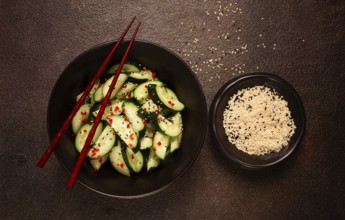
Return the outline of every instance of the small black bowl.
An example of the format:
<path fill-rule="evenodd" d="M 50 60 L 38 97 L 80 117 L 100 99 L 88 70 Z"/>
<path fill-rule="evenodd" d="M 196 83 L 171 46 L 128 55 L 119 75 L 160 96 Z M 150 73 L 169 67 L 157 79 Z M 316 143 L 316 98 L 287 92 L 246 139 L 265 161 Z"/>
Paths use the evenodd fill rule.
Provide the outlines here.
<path fill-rule="evenodd" d="M 230 80 L 216 93 L 210 109 L 210 128 L 212 136 L 216 141 L 221 151 L 235 164 L 243 168 L 256 170 L 266 168 L 274 165 L 282 161 L 290 155 L 295 149 L 303 138 L 306 121 L 305 114 L 301 99 L 295 89 L 287 82 L 283 79 L 275 75 L 268 73 L 253 73 L 251 74 L 247 74 Z M 237 93 L 238 90 L 244 89 L 250 87 L 258 86 L 261 85 L 273 89 L 281 95 L 288 102 L 288 106 L 291 112 L 291 115 L 296 125 L 296 129 L 288 144 L 288 146 L 283 148 L 281 151 L 259 156 L 255 155 L 250 155 L 240 150 L 238 150 L 236 146 L 230 143 L 223 127 L 223 113 L 231 96 Z"/>
<path fill-rule="evenodd" d="M 159 45 L 143 41 L 136 40 L 133 44 L 127 59 L 141 64 L 151 70 L 156 71 L 158 78 L 167 84 L 168 87 L 174 90 L 181 101 L 185 104 L 185 108 L 182 112 L 184 127 L 184 131 L 181 147 L 172 158 L 166 161 L 157 169 L 149 173 L 145 172 L 129 177 L 124 176 L 117 173 L 110 163 L 104 164 L 98 173 L 94 173 L 89 163 L 85 160 L 79 173 L 77 180 L 85 186 L 99 193 L 114 197 L 125 198 L 134 198 L 146 196 L 162 190 L 171 184 L 184 174 L 191 166 L 197 157 L 202 147 L 206 135 L 207 125 L 207 108 L 206 99 L 202 89 L 195 75 L 184 61 L 167 49 Z M 51 94 L 49 102 L 47 117 L 49 138 L 52 139 L 59 129 L 62 123 L 71 111 L 75 103 L 75 96 L 84 89 L 89 81 L 113 46 L 114 42 L 99 45 L 83 53 L 70 63 L 60 76 Z M 70 174 L 76 162 L 78 154 L 74 146 L 74 139 L 71 135 L 72 131 L 68 130 L 61 138 L 54 152 L 57 158 Z M 120 61 L 128 44 L 128 41 L 124 41 L 114 55 L 109 66 Z"/>

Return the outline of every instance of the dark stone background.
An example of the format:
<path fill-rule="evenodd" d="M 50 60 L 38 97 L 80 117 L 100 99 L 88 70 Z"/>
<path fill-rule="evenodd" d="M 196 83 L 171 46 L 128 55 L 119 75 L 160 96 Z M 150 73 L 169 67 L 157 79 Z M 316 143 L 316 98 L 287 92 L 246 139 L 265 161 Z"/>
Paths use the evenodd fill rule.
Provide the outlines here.
<path fill-rule="evenodd" d="M 345 4 L 344 0 L 324 1 L 302 0 L 274 1 L 217 1 L 203 0 L 153 1 L 149 0 L 135 1 L 75 1 L 33 1 L 1 0 L 0 5 L 0 110 L 1 114 L 0 125 L 0 219 L 15 219 L 80 219 L 84 218 L 99 219 L 103 217 L 119 219 L 157 219 L 161 218 L 176 219 L 264 219 L 271 218 L 324 219 L 345 217 L 345 133 L 344 129 L 345 93 Z M 220 154 L 211 138 L 207 135 L 203 148 L 196 162 L 182 178 L 164 191 L 146 198 L 131 200 L 116 199 L 97 194 L 77 183 L 72 190 L 66 186 L 68 175 L 53 155 L 43 170 L 35 167 L 37 161 L 48 144 L 46 124 L 47 105 L 53 86 L 63 69 L 79 54 L 97 44 L 117 39 L 124 28 L 135 14 L 142 23 L 138 38 L 161 44 L 178 53 L 184 60 L 188 61 L 198 77 L 206 95 L 209 106 L 217 90 L 228 80 L 238 75 L 255 71 L 272 72 L 284 78 L 294 86 L 303 100 L 307 118 L 307 129 L 303 140 L 297 151 L 281 165 L 265 172 L 249 172 L 234 167 Z"/>

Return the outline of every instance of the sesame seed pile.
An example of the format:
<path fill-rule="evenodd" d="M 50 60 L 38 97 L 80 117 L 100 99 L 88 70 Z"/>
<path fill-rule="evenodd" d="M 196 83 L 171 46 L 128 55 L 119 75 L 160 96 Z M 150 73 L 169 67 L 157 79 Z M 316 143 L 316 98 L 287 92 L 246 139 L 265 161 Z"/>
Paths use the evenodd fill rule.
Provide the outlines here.
<path fill-rule="evenodd" d="M 223 126 L 229 141 L 233 144 L 240 150 L 251 155 L 261 155 L 268 154 L 272 152 L 278 152 L 282 149 L 287 146 L 290 139 L 294 133 L 296 128 L 294 121 L 291 117 L 291 113 L 288 107 L 288 102 L 278 95 L 276 91 L 264 86 L 256 86 L 240 90 L 229 99 L 228 105 L 223 114 Z"/>

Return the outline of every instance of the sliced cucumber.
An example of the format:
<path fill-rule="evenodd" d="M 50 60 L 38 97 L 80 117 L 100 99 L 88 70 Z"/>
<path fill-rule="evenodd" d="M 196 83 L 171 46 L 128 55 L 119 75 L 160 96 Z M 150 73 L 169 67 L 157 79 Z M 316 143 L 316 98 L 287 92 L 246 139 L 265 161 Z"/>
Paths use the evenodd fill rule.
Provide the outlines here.
<path fill-rule="evenodd" d="M 182 131 L 177 137 L 173 137 L 171 138 L 170 153 L 172 153 L 176 150 L 180 148 L 182 137 L 182 133 L 183 135 Z"/>
<path fill-rule="evenodd" d="M 148 114 L 152 113 L 156 113 L 160 112 L 162 108 L 158 105 L 153 102 L 152 99 L 147 99 L 149 100 L 145 101 L 141 107 L 141 109 L 148 113 Z"/>
<path fill-rule="evenodd" d="M 115 85 L 110 97 L 110 99 L 113 99 L 121 88 L 124 83 L 125 83 L 128 78 L 128 75 L 126 74 L 120 73 Z M 102 92 L 104 98 L 109 90 L 109 88 L 114 77 L 115 76 L 112 76 L 106 81 L 102 87 Z"/>
<path fill-rule="evenodd" d="M 140 71 L 139 68 L 134 65 L 130 64 L 124 64 L 122 68 L 121 72 L 125 73 L 138 72 Z M 109 74 L 115 74 L 117 69 L 118 69 L 119 64 L 117 64 L 113 65 L 113 66 L 109 68 L 108 73 Z"/>
<path fill-rule="evenodd" d="M 109 125 L 107 125 L 102 132 L 93 146 L 89 151 L 87 155 L 88 157 L 93 159 L 101 157 L 108 153 L 114 145 L 116 140 L 116 137 L 115 132 L 111 126 Z"/>
<path fill-rule="evenodd" d="M 96 158 L 97 159 L 89 159 L 90 162 L 94 170 L 94 172 L 98 172 L 98 171 L 101 167 L 108 159 L 109 158 L 109 154 L 105 154 L 104 156 Z"/>
<path fill-rule="evenodd" d="M 72 123 L 72 129 L 74 133 L 77 133 L 82 125 L 86 123 L 87 122 L 90 111 L 91 105 L 89 104 L 86 104 L 82 105 L 74 116 L 71 123 Z"/>
<path fill-rule="evenodd" d="M 152 148 L 155 153 L 159 159 L 164 160 L 167 154 L 169 146 L 170 146 L 170 137 L 163 134 L 157 131 L 154 136 L 153 140 L 153 144 Z"/>
<path fill-rule="evenodd" d="M 153 80 L 153 73 L 149 70 L 140 70 L 142 71 L 132 72 L 130 73 L 129 78 L 128 80 L 135 83 L 142 83 L 144 82 Z"/>
<path fill-rule="evenodd" d="M 89 133 L 93 125 L 94 124 L 86 124 L 82 125 L 77 134 L 75 140 L 75 144 L 76 148 L 79 153 L 81 152 L 84 146 Z M 102 131 L 103 128 L 102 123 L 99 123 L 93 138 L 90 146 L 97 141 L 98 137 L 101 135 Z"/>
<path fill-rule="evenodd" d="M 175 111 L 182 111 L 184 108 L 185 107 L 183 103 L 179 101 L 175 93 L 170 89 L 166 87 L 162 86 L 158 86 L 154 84 L 150 84 L 149 86 L 148 84 L 148 92 L 153 101 L 158 104 L 166 107 Z"/>
<path fill-rule="evenodd" d="M 135 149 L 138 144 L 138 137 L 136 133 L 133 129 L 129 121 L 126 117 L 122 116 L 119 116 L 115 115 L 116 116 L 111 116 L 106 119 L 107 121 L 115 131 L 116 133 L 119 137 L 126 145 L 132 149 Z"/>
<path fill-rule="evenodd" d="M 126 176 L 130 176 L 130 171 L 125 162 L 123 156 L 121 148 L 119 141 L 118 144 L 114 147 L 111 150 L 109 154 L 109 158 L 112 165 L 115 169 L 117 171 L 121 174 Z"/>
<path fill-rule="evenodd" d="M 140 172 L 142 168 L 144 163 L 144 159 L 142 154 L 141 151 L 139 151 L 135 152 L 129 148 L 126 148 L 126 154 L 128 162 L 131 168 L 135 173 L 139 173 Z"/>
<path fill-rule="evenodd" d="M 149 154 L 149 156 L 148 156 L 146 165 L 148 173 L 149 172 L 153 170 L 153 169 L 158 167 L 160 163 L 160 161 L 156 154 L 155 153 L 151 147 Z"/>
<path fill-rule="evenodd" d="M 101 85 L 100 85 L 95 92 L 93 96 L 93 100 L 96 102 L 101 102 L 103 99 L 104 98 L 103 93 L 103 85 L 105 84 Z"/>
<path fill-rule="evenodd" d="M 182 117 L 180 113 L 181 112 L 177 112 L 174 116 L 168 119 L 163 116 L 162 114 L 158 114 L 156 121 L 159 129 L 160 129 L 161 132 L 168 136 L 173 137 L 177 137 L 182 131 Z"/>
<path fill-rule="evenodd" d="M 126 98 L 126 96 L 138 86 L 137 84 L 130 82 L 126 82 L 128 83 L 123 84 L 121 88 L 118 92 L 115 97 L 120 99 L 121 98 Z"/>
<path fill-rule="evenodd" d="M 147 149 L 152 147 L 153 141 L 153 137 L 155 132 L 154 128 L 151 124 L 147 124 L 145 128 L 145 132 L 144 136 L 140 139 L 140 149 L 143 150 Z"/>
<path fill-rule="evenodd" d="M 148 90 L 148 85 L 151 84 L 159 85 L 163 86 L 163 83 L 160 81 L 149 81 L 144 83 L 143 83 L 138 86 L 134 91 L 134 97 L 138 102 L 142 103 L 149 97 Z"/>
<path fill-rule="evenodd" d="M 139 109 L 133 102 L 127 101 L 123 103 L 123 108 L 125 116 L 126 115 L 130 122 L 133 129 L 137 134 L 145 128 L 145 125 L 143 119 L 140 117 L 139 117 L 137 113 Z"/>
<path fill-rule="evenodd" d="M 109 101 L 102 117 L 102 120 L 107 120 L 105 119 L 109 116 L 115 115 L 119 115 L 121 114 L 123 110 L 122 106 L 124 101 L 122 100 L 114 99 Z M 99 107 L 100 107 L 99 105 L 96 111 L 95 109 L 92 113 L 94 117 L 97 117 L 98 111 L 99 113 Z"/>

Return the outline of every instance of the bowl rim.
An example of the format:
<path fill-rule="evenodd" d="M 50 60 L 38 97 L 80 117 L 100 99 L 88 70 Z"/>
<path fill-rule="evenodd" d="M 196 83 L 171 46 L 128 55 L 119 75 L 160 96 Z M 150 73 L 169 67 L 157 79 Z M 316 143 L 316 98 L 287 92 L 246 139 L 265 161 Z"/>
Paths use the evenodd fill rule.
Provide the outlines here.
<path fill-rule="evenodd" d="M 302 140 L 305 132 L 306 124 L 306 118 L 302 100 L 299 94 L 291 84 L 281 77 L 275 74 L 266 72 L 252 72 L 254 73 L 249 73 L 238 76 L 227 81 L 216 93 L 211 104 L 209 115 L 210 118 L 209 123 L 210 128 L 212 137 L 216 140 L 218 147 L 225 156 L 234 164 L 239 167 L 249 170 L 260 170 L 265 169 L 272 166 L 280 163 L 293 153 Z M 287 152 L 283 155 L 275 160 L 271 162 L 259 165 L 246 162 L 241 160 L 229 153 L 225 149 L 226 147 L 221 143 L 219 135 L 217 131 L 216 124 L 216 113 L 220 102 L 227 90 L 231 89 L 231 88 L 244 80 L 249 80 L 252 78 L 263 78 L 272 79 L 285 87 L 293 96 L 300 111 L 301 122 L 301 130 L 297 135 L 296 140 Z"/>
<path fill-rule="evenodd" d="M 85 183 L 77 177 L 77 182 L 94 192 L 111 197 L 115 198 L 124 199 L 136 199 L 146 197 L 157 193 L 162 191 L 170 186 L 179 180 L 192 166 L 195 162 L 199 155 L 204 145 L 208 129 L 208 113 L 207 102 L 205 94 L 200 82 L 196 75 L 186 61 L 185 61 L 179 56 L 174 52 L 166 47 L 154 42 L 152 42 L 138 38 L 134 42 L 133 44 L 139 43 L 140 44 L 148 44 L 162 49 L 178 59 L 187 69 L 191 74 L 195 81 L 198 87 L 201 92 L 201 98 L 203 99 L 202 106 L 205 110 L 204 125 L 205 129 L 201 135 L 201 141 L 194 156 L 188 163 L 186 167 L 167 184 L 155 190 L 145 193 L 134 195 L 127 196 L 120 195 L 116 195 L 108 193 L 103 192 L 93 188 Z M 71 66 L 81 58 L 92 51 L 101 47 L 106 47 L 116 43 L 118 40 L 112 41 L 107 41 L 91 46 L 82 52 L 70 61 L 66 67 L 62 70 L 57 78 L 49 96 L 49 99 L 47 107 L 47 113 L 46 117 L 47 123 L 47 130 L 49 141 L 51 141 L 55 135 L 51 133 L 50 126 L 51 122 L 50 120 L 49 113 L 52 107 L 52 97 L 59 83 L 62 78 L 64 72 L 68 70 Z M 72 173 L 63 162 L 61 158 L 56 154 L 55 149 L 54 152 L 55 157 L 63 168 L 67 171 L 68 175 Z M 129 40 L 123 40 L 120 45 L 125 44 L 129 42 Z"/>

